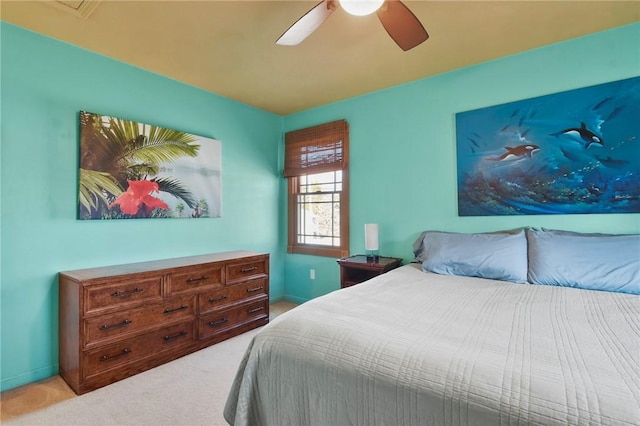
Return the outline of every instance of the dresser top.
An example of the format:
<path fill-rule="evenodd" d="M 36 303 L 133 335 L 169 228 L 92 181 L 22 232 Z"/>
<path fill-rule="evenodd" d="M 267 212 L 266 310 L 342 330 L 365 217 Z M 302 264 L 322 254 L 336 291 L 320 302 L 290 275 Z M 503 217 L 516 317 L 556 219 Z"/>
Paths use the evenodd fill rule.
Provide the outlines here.
<path fill-rule="evenodd" d="M 218 253 L 199 255 L 133 263 L 128 264 L 114 265 L 60 272 L 60 274 L 72 279 L 79 281 L 135 273 L 149 272 L 213 262 L 225 261 L 239 259 L 261 255 L 262 254 L 249 251 L 230 251 Z"/>

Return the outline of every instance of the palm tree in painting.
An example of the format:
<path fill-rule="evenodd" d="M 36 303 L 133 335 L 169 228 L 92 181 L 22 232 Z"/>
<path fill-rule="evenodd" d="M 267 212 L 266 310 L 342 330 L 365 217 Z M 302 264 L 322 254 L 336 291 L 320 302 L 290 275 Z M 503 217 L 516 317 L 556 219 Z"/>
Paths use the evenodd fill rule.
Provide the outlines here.
<path fill-rule="evenodd" d="M 112 209 L 127 206 L 121 213 L 130 214 L 133 210 L 134 197 L 139 196 L 140 212 L 145 216 L 151 213 L 150 207 L 161 207 L 164 203 L 153 202 L 151 193 L 160 191 L 168 193 L 182 200 L 192 209 L 198 204 L 192 195 L 177 179 L 157 178 L 161 163 L 168 163 L 185 156 L 196 157 L 200 148 L 194 136 L 186 133 L 154 126 L 140 125 L 134 122 L 85 112 L 80 112 L 81 131 L 80 186 L 79 194 L 80 218 L 112 217 Z M 145 194 L 140 193 L 140 181 L 151 181 L 154 185 L 141 185 L 144 189 L 150 191 Z"/>
<path fill-rule="evenodd" d="M 175 209 L 178 213 L 178 217 L 181 217 L 183 211 L 185 207 L 183 203 L 178 203 L 175 208 Z"/>

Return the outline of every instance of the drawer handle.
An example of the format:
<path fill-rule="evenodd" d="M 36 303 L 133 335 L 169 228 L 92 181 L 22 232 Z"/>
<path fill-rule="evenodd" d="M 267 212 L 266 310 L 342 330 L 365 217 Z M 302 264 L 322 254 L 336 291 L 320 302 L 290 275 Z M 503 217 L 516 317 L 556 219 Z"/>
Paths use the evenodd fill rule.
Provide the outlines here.
<path fill-rule="evenodd" d="M 262 307 L 252 308 L 254 309 L 249 309 L 248 312 L 250 314 L 258 312 L 264 310 L 264 307 L 260 306 Z"/>
<path fill-rule="evenodd" d="M 140 288 L 133 288 L 135 289 L 124 291 L 117 291 L 111 294 L 111 296 L 116 297 L 123 297 L 128 296 L 134 294 L 140 293 L 144 290 Z"/>
<path fill-rule="evenodd" d="M 121 322 L 116 324 L 109 325 L 105 324 L 99 327 L 100 330 L 105 331 L 116 328 L 123 327 L 129 325 L 132 321 L 128 319 L 126 319 Z"/>
<path fill-rule="evenodd" d="M 253 266 L 251 267 L 247 267 L 241 268 L 241 272 L 245 273 L 246 272 L 250 272 L 258 269 L 258 267 L 257 266 Z"/>
<path fill-rule="evenodd" d="M 172 309 L 167 308 L 164 310 L 164 314 L 167 314 L 182 310 L 184 310 L 188 308 L 189 307 L 185 305 L 181 305 L 180 307 Z"/>
<path fill-rule="evenodd" d="M 213 321 L 209 322 L 209 326 L 212 327 L 216 327 L 216 326 L 224 324 L 228 322 L 228 320 L 227 318 L 223 318 L 223 319 L 217 321 Z"/>
<path fill-rule="evenodd" d="M 248 288 L 247 291 L 249 293 L 261 290 L 263 290 L 264 287 L 262 286 L 257 286 L 259 287 L 252 288 Z"/>
<path fill-rule="evenodd" d="M 125 348 L 119 353 L 114 355 L 108 356 L 110 355 L 103 355 L 100 359 L 100 361 L 105 361 L 116 358 L 122 356 L 127 355 L 131 353 L 131 350 L 127 348 Z"/>
<path fill-rule="evenodd" d="M 229 298 L 229 296 L 225 295 L 215 298 L 210 298 L 209 301 L 211 303 L 215 303 L 221 301 L 222 301 Z"/>
<path fill-rule="evenodd" d="M 197 278 L 190 278 L 185 281 L 188 283 L 193 283 L 205 280 L 207 280 L 209 277 L 205 275 L 203 275 Z"/>
<path fill-rule="evenodd" d="M 180 331 L 180 332 L 174 335 L 165 335 L 163 338 L 164 341 L 168 341 L 176 339 L 184 336 L 188 334 L 186 331 Z"/>

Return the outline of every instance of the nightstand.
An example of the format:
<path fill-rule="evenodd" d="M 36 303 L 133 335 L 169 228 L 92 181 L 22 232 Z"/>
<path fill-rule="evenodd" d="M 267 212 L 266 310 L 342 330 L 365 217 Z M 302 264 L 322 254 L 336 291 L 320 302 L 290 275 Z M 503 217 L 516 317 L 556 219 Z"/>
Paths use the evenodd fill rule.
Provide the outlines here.
<path fill-rule="evenodd" d="M 340 265 L 340 270 L 341 288 L 349 287 L 367 280 L 396 268 L 400 266 L 402 262 L 401 258 L 386 257 L 380 256 L 376 257 L 375 260 L 364 255 L 355 255 L 346 258 L 340 259 L 336 262 Z"/>

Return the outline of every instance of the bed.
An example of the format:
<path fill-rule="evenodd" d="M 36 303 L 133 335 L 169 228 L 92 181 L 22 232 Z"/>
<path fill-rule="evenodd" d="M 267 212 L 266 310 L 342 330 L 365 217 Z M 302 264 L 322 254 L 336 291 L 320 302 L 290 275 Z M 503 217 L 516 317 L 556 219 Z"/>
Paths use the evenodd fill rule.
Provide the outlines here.
<path fill-rule="evenodd" d="M 421 262 L 402 266 L 366 282 L 313 299 L 276 318 L 253 338 L 241 363 L 225 407 L 225 419 L 232 425 L 409 425 L 590 424 L 640 425 L 640 296 L 631 292 L 593 290 L 571 286 L 518 284 L 505 280 L 429 272 Z M 640 251 L 631 253 L 631 286 L 640 286 Z M 525 254 L 530 253 L 533 246 L 525 244 Z"/>

